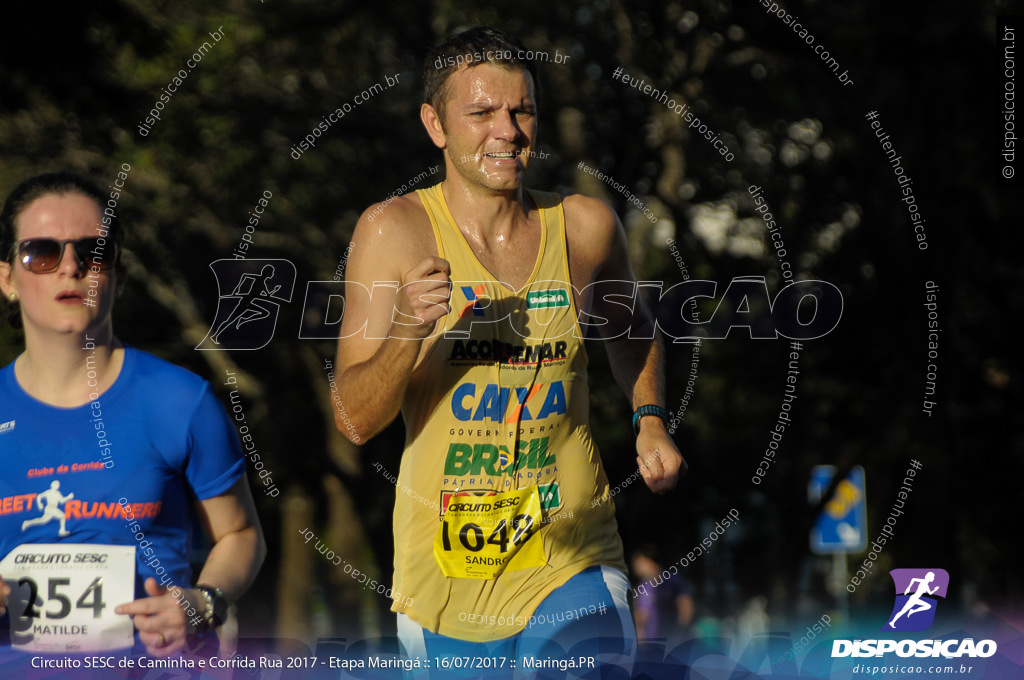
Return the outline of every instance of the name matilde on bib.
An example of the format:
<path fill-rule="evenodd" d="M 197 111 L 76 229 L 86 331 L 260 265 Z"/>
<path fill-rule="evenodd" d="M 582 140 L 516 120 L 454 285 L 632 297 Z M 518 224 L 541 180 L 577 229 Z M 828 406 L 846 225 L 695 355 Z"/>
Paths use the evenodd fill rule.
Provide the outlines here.
<path fill-rule="evenodd" d="M 15 649 L 37 653 L 99 652 L 132 647 L 134 630 L 131 617 L 113 613 L 114 606 L 134 599 L 135 573 L 135 546 L 67 543 L 47 544 L 28 543 L 17 546 L 0 563 L 0 575 L 12 590 L 8 605 L 11 644 Z"/>

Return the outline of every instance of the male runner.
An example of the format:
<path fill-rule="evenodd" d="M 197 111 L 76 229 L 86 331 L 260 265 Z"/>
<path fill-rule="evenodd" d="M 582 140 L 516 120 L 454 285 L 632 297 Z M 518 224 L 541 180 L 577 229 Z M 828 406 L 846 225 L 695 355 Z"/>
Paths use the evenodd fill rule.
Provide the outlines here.
<path fill-rule="evenodd" d="M 522 177 L 534 152 L 537 130 L 535 79 L 522 46 L 493 29 L 477 28 L 452 36 L 425 59 L 426 98 L 420 118 L 434 144 L 443 151 L 447 175 L 441 184 L 396 198 L 370 224 L 371 205 L 356 225 L 346 279 L 346 308 L 338 349 L 339 387 L 350 424 L 338 428 L 357 444 L 379 433 L 402 411 L 408 432 L 398 480 L 413 493 L 398 493 L 395 510 L 395 590 L 409 594 L 413 604 L 399 611 L 399 639 L 409 657 L 499 655 L 522 660 L 590 649 L 601 661 L 631 665 L 636 640 L 626 597 L 629 587 L 606 476 L 588 426 L 587 361 L 580 321 L 616 336 L 605 343 L 616 380 L 636 409 L 637 460 L 647 485 L 658 494 L 673 488 L 686 466 L 666 429 L 660 342 L 650 339 L 625 339 L 622 314 L 632 315 L 633 335 L 642 338 L 652 323 L 641 303 L 610 302 L 587 285 L 599 280 L 620 281 L 629 295 L 635 289 L 624 232 L 615 214 L 601 201 L 577 195 L 564 198 L 523 188 Z"/>

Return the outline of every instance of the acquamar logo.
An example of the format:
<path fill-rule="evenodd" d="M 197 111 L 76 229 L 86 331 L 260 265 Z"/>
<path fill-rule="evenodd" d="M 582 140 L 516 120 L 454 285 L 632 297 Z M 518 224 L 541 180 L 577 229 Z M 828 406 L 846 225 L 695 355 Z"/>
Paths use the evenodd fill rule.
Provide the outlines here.
<path fill-rule="evenodd" d="M 520 365 L 530 364 L 549 363 L 566 359 L 568 344 L 564 341 L 539 343 L 532 345 L 514 345 L 496 340 L 454 340 L 449 360 L 468 360 L 505 363 Z"/>
<path fill-rule="evenodd" d="M 471 444 L 454 442 L 450 444 L 445 461 L 444 474 L 451 476 L 482 475 L 497 476 L 501 474 L 518 472 L 527 469 L 536 470 L 552 466 L 557 463 L 555 452 L 549 449 L 549 437 L 543 437 L 530 440 L 519 440 L 517 447 L 517 455 L 513 456 L 507 446 L 484 443 Z"/>
<path fill-rule="evenodd" d="M 454 390 L 451 402 L 452 415 L 460 421 L 489 421 L 510 423 L 529 420 L 542 420 L 554 415 L 564 415 L 567 411 L 567 402 L 563 382 L 559 380 L 551 383 L 517 387 L 502 387 L 493 383 L 484 385 L 478 396 L 476 383 L 463 383 Z M 540 408 L 534 414 L 530 409 L 530 405 L 540 404 Z M 515 404 L 510 403 L 514 394 Z"/>

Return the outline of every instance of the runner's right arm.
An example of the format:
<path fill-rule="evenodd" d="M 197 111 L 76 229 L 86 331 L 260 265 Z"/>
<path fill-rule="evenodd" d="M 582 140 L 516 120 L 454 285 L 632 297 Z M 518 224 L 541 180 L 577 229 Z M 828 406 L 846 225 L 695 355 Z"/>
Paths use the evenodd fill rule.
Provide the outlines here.
<path fill-rule="evenodd" d="M 435 256 L 422 256 L 434 250 L 432 235 L 428 243 L 423 237 L 422 220 L 426 218 L 418 202 L 404 197 L 393 200 L 372 223 L 367 218 L 377 206 L 371 206 L 357 222 L 346 271 L 346 303 L 338 345 L 336 379 L 342 405 L 333 407 L 338 430 L 355 443 L 362 444 L 383 430 L 399 413 L 409 379 L 418 362 L 425 339 L 433 334 L 436 320 L 447 314 L 450 295 L 450 270 L 447 261 Z"/>

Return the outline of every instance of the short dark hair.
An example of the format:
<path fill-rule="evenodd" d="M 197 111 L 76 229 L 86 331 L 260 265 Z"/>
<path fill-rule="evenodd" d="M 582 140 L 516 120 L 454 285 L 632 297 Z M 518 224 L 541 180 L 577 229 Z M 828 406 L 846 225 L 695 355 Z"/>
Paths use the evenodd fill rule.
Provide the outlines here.
<path fill-rule="evenodd" d="M 641 557 L 645 557 L 655 562 L 660 564 L 660 550 L 655 544 L 649 543 L 645 543 L 636 547 L 631 554 L 631 558 Z"/>
<path fill-rule="evenodd" d="M 0 254 L 4 259 L 13 258 L 13 247 L 17 239 L 17 218 L 34 200 L 50 194 L 60 196 L 77 193 L 94 200 L 101 213 L 109 197 L 93 180 L 75 173 L 64 171 L 36 175 L 21 182 L 8 196 L 0 213 Z M 108 224 L 103 225 L 107 232 L 107 238 L 113 241 L 119 254 L 124 237 L 116 209 L 113 215 L 107 215 L 110 219 Z"/>
<path fill-rule="evenodd" d="M 436 108 L 443 124 L 448 92 L 447 79 L 465 63 L 470 67 L 485 63 L 491 63 L 510 68 L 521 68 L 531 75 L 536 95 L 538 85 L 536 71 L 531 60 L 520 57 L 528 51 L 517 39 L 497 29 L 482 26 L 468 29 L 451 35 L 427 54 L 423 67 L 425 90 L 424 102 Z"/>

